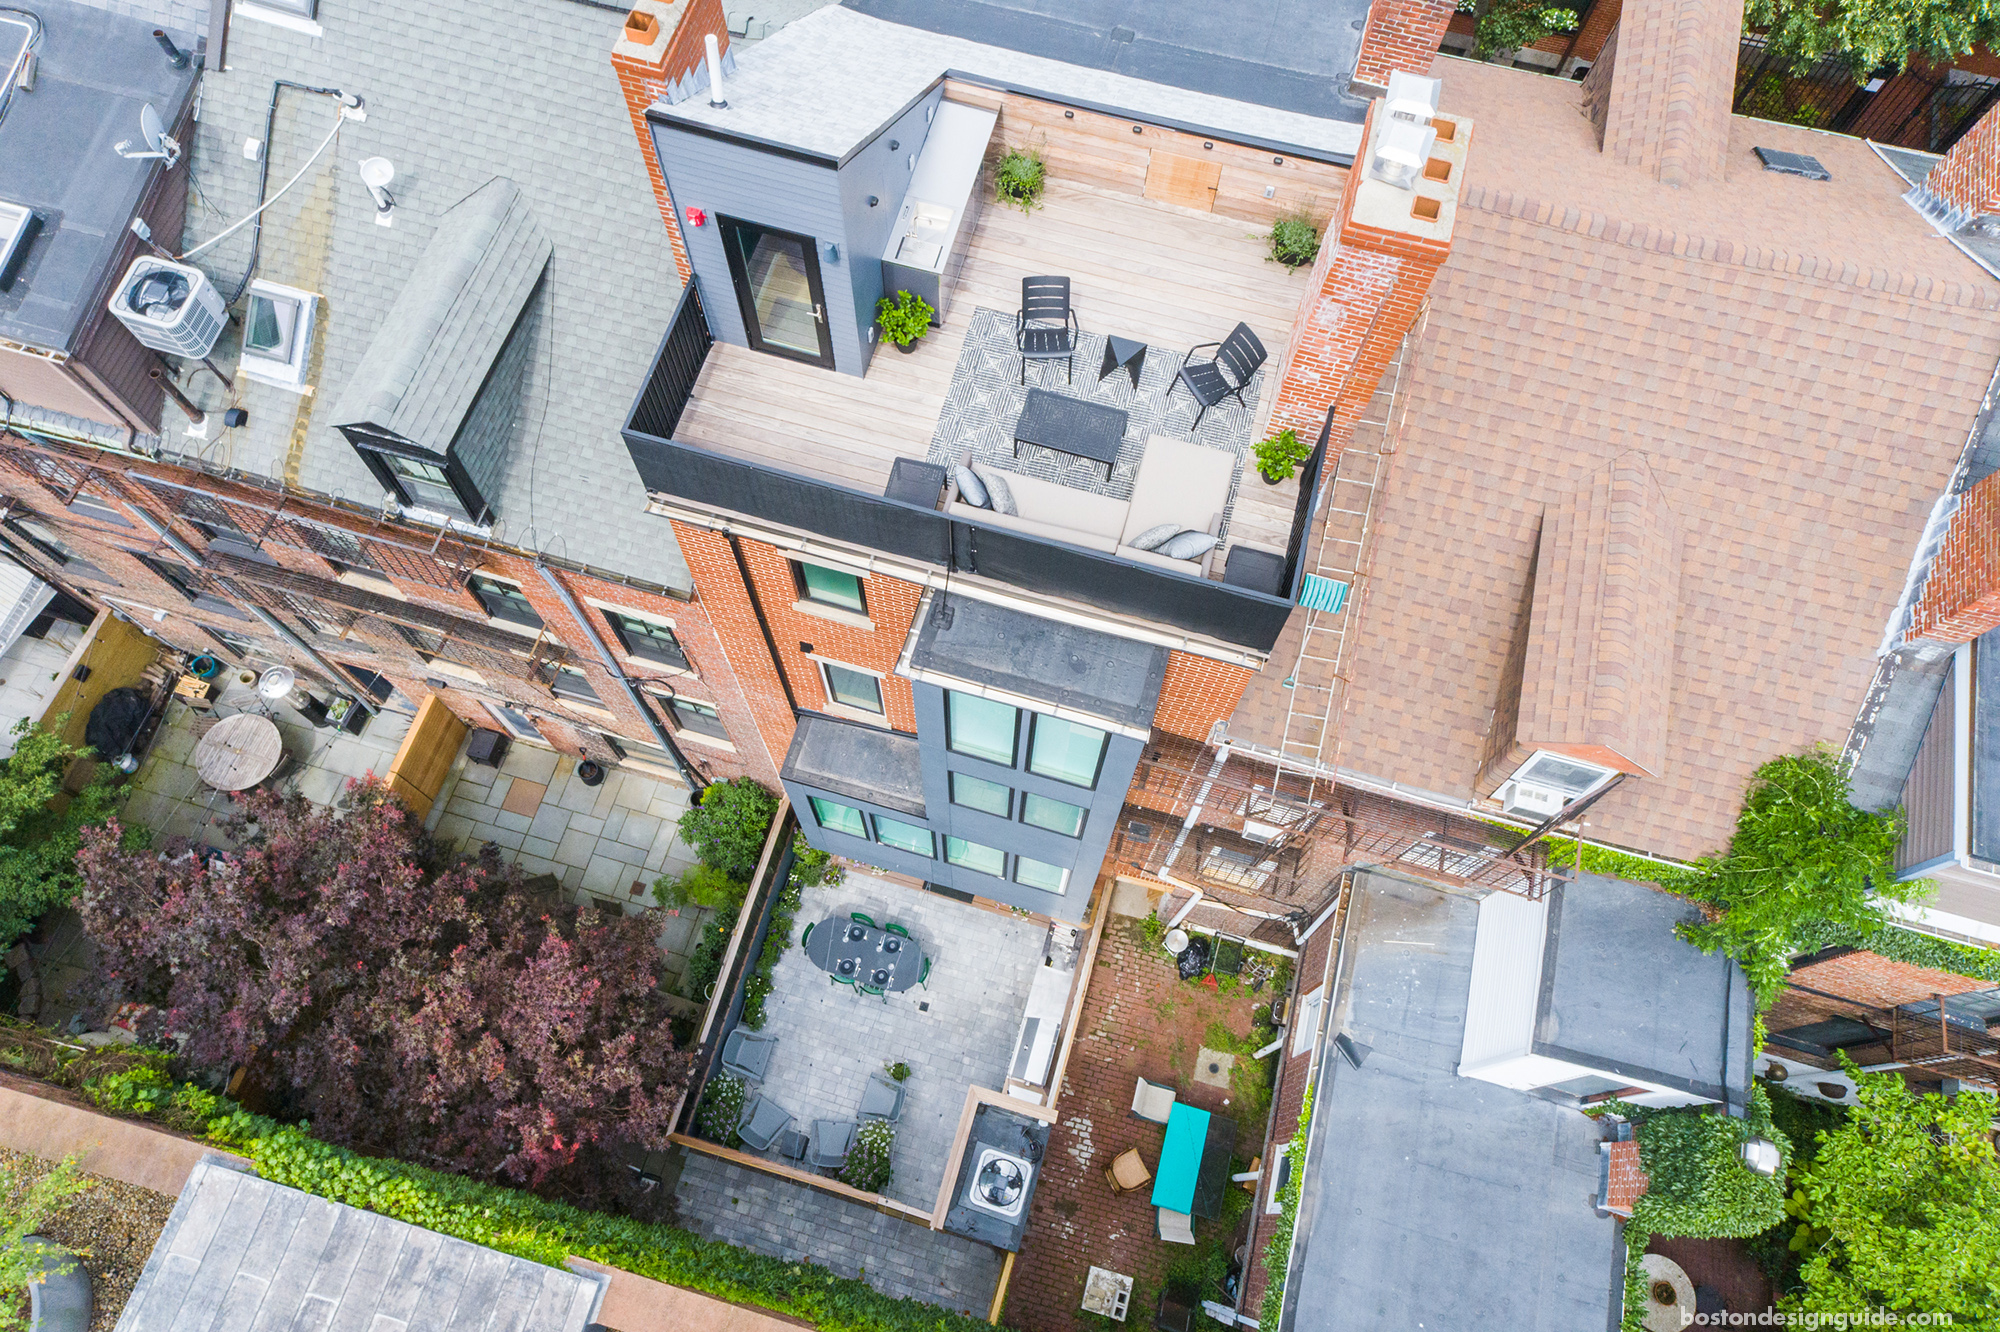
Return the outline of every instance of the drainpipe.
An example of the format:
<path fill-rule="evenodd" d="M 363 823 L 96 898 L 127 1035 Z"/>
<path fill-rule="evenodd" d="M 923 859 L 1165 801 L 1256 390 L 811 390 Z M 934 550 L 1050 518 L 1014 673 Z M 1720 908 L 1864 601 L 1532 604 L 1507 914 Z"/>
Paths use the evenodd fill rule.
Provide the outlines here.
<path fill-rule="evenodd" d="M 322 655 L 316 649 L 269 612 L 243 597 L 225 579 L 224 584 L 260 622 L 319 666 L 333 681 L 351 685 L 344 672 Z M 381 710 L 365 689 L 351 687 L 348 694 L 371 716 L 379 716 Z"/>
<path fill-rule="evenodd" d="M 662 725 L 637 688 L 624 673 L 614 657 L 591 627 L 581 608 L 570 592 L 549 567 L 537 561 L 534 567 L 563 603 L 583 637 L 594 647 L 605 669 L 625 690 L 642 717 L 671 757 L 689 789 L 691 803 L 699 804 L 699 797 L 707 784 L 690 764 L 668 730 Z"/>
<path fill-rule="evenodd" d="M 128 505 L 129 511 L 135 514 L 148 529 L 171 550 L 194 568 L 206 570 L 207 561 L 167 528 L 155 519 L 139 504 Z"/>

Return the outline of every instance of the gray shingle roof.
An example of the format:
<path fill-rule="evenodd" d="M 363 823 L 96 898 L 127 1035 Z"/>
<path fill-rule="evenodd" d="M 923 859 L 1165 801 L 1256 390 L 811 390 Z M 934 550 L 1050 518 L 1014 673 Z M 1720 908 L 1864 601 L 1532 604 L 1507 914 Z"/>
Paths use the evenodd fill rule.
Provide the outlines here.
<path fill-rule="evenodd" d="M 193 1170 L 117 1322 L 117 1332 L 164 1332 L 180 1326 L 224 1327 L 240 1332 L 285 1332 L 306 1328 L 426 1329 L 430 1332 L 580 1332 L 589 1324 L 600 1282 L 306 1194 L 209 1160 Z"/>
<path fill-rule="evenodd" d="M 330 420 L 337 427 L 360 425 L 442 453 L 456 435 L 526 301 L 545 269 L 552 248 L 516 184 L 496 177 L 444 213 L 414 271 L 347 382 Z"/>

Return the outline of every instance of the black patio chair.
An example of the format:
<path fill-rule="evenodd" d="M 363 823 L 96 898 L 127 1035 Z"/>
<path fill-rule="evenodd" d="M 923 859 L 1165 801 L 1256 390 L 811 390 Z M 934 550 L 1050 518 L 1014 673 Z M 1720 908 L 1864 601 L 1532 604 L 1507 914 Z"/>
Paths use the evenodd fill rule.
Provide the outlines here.
<path fill-rule="evenodd" d="M 1016 320 L 1016 344 L 1021 357 L 1021 383 L 1025 385 L 1025 368 L 1028 360 L 1065 359 L 1068 382 L 1073 383 L 1073 359 L 1080 333 L 1075 314 L 1070 305 L 1070 279 L 1059 276 L 1030 276 L 1022 280 L 1022 304 Z"/>
<path fill-rule="evenodd" d="M 1196 430 L 1206 410 L 1231 395 L 1242 405 L 1247 406 L 1241 392 L 1269 356 L 1266 349 L 1246 323 L 1239 323 L 1223 342 L 1198 345 L 1188 353 L 1167 396 L 1171 398 L 1174 387 L 1185 385 L 1200 407 L 1189 430 Z M 1216 348 L 1214 356 L 1199 362 L 1194 362 L 1194 356 L 1205 348 Z"/>

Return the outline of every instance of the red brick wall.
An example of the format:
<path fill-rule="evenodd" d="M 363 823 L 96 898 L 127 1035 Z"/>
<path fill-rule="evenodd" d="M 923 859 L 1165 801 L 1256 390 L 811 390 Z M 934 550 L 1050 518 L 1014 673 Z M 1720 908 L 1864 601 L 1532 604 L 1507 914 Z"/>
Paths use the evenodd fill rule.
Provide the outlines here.
<path fill-rule="evenodd" d="M 1935 994 L 1955 994 L 1990 988 L 1991 982 L 1908 964 L 1865 951 L 1854 951 L 1794 969 L 1789 979 L 1811 989 L 1881 1008 L 1930 999 Z"/>
<path fill-rule="evenodd" d="M 1924 184 L 1930 192 L 1969 214 L 1976 215 L 2000 212 L 2000 107 L 1995 107 L 1960 139 L 1932 171 Z"/>
<path fill-rule="evenodd" d="M 714 33 L 723 52 L 728 50 L 729 36 L 721 0 L 636 0 L 631 13 L 652 15 L 659 26 L 653 41 L 642 45 L 632 40 L 631 29 L 621 29 L 611 60 L 620 84 L 669 239 L 674 262 L 683 285 L 692 279 L 692 269 L 645 115 L 646 109 L 664 96 L 666 87 L 690 73 L 705 57 L 704 36 Z"/>
<path fill-rule="evenodd" d="M 1253 673 L 1248 668 L 1180 651 L 1170 651 L 1154 722 L 1154 728 L 1203 742 L 1215 723 L 1231 715 Z"/>
<path fill-rule="evenodd" d="M 1423 239 L 1355 222 L 1352 215 L 1362 171 L 1359 163 L 1349 177 L 1329 243 L 1323 244 L 1292 330 L 1271 423 L 1273 432 L 1289 426 L 1305 439 L 1315 438 L 1330 407 L 1335 411 L 1329 451 L 1344 447 L 1401 341 L 1417 317 L 1436 272 L 1450 253 L 1449 242 Z M 1362 143 L 1369 143 L 1380 100 L 1370 106 Z M 1457 134 L 1470 135 L 1470 121 L 1458 121 Z"/>
<path fill-rule="evenodd" d="M 1964 492 L 1918 600 L 1908 638 L 1953 643 L 1969 641 L 2000 625 L 2000 472 L 1983 478 Z"/>
<path fill-rule="evenodd" d="M 1372 0 L 1361 47 L 1353 82 L 1377 88 L 1385 88 L 1391 71 L 1426 74 L 1433 63 L 1455 8 L 1453 0 Z"/>

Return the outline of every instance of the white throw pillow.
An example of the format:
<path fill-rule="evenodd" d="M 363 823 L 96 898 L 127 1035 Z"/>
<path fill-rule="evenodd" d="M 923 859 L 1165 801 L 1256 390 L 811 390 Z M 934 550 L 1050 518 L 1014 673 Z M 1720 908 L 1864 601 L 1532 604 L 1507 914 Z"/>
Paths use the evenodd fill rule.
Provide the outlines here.
<path fill-rule="evenodd" d="M 1218 544 L 1219 538 L 1212 534 L 1190 530 L 1182 532 L 1158 547 L 1157 553 L 1170 558 L 1182 560 L 1197 560 Z"/>
<path fill-rule="evenodd" d="M 986 486 L 991 508 L 998 513 L 1009 516 L 1018 516 L 1019 510 L 1012 491 L 1005 474 L 982 464 L 974 464 L 972 469 Z"/>
<path fill-rule="evenodd" d="M 1157 525 L 1143 531 L 1126 544 L 1135 549 L 1148 552 L 1155 552 L 1167 541 L 1184 530 L 1180 524 L 1170 522 Z"/>
<path fill-rule="evenodd" d="M 977 507 L 989 507 L 990 499 L 987 489 L 975 472 L 967 466 L 961 465 L 954 469 L 954 475 L 959 487 L 959 498 L 968 504 Z"/>

